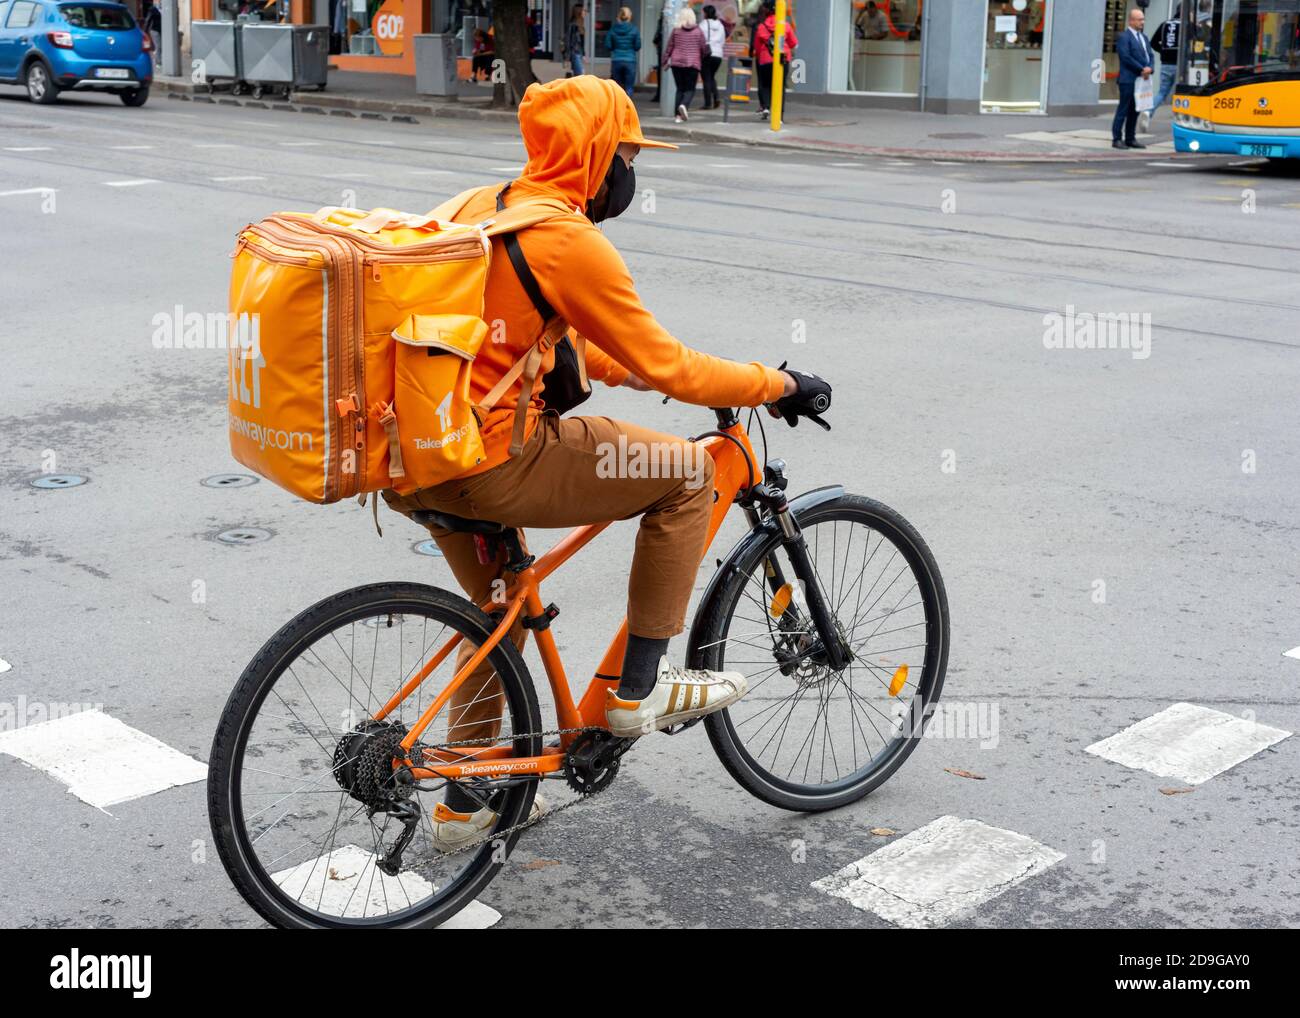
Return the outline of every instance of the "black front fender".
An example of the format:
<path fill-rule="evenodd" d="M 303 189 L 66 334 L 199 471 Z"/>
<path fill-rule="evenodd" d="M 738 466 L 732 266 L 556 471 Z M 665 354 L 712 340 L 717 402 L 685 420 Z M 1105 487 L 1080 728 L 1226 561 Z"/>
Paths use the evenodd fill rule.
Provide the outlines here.
<path fill-rule="evenodd" d="M 751 551 L 777 532 L 776 525 L 770 521 L 750 531 L 740 539 L 722 561 L 706 588 L 695 613 L 689 635 L 686 660 L 689 668 L 701 668 L 699 644 L 703 637 L 701 620 L 707 618 L 715 600 L 731 575 Z M 828 485 L 802 493 L 789 501 L 790 511 L 798 515 L 839 497 L 845 493 L 842 485 Z"/>

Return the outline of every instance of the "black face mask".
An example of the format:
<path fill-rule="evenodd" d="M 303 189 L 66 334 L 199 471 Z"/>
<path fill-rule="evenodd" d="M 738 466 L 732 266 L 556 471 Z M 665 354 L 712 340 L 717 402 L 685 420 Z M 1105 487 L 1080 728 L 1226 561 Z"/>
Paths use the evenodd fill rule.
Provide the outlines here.
<path fill-rule="evenodd" d="M 592 200 L 588 203 L 587 216 L 594 224 L 619 216 L 630 206 L 636 190 L 634 169 L 627 164 L 621 156 L 615 155 L 605 180 L 604 197 Z"/>

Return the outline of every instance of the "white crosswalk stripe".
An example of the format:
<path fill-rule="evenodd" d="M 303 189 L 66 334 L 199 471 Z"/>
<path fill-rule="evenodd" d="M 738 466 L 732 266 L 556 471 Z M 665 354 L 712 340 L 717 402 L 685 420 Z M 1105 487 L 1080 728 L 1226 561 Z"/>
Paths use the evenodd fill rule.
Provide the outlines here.
<path fill-rule="evenodd" d="M 272 878 L 284 892 L 305 906 L 331 916 L 347 918 L 377 917 L 418 902 L 436 890 L 434 885 L 414 871 L 404 871 L 393 877 L 383 873 L 375 867 L 376 857 L 371 851 L 352 845 L 343 845 L 329 852 L 272 874 Z M 500 921 L 501 915 L 493 909 L 475 900 L 440 928 L 447 929 L 485 929 Z"/>
<path fill-rule="evenodd" d="M 0 753 L 11 755 L 67 785 L 69 793 L 100 809 L 206 778 L 208 766 L 98 710 L 93 709 L 0 732 Z"/>
<path fill-rule="evenodd" d="M 1064 854 L 1021 834 L 953 816 L 944 816 L 828 876 L 812 883 L 812 887 L 905 928 L 923 928 L 945 926 L 1065 858 Z"/>
<path fill-rule="evenodd" d="M 1219 711 L 1188 703 L 1175 703 L 1164 710 L 1086 748 L 1086 752 L 1125 766 L 1147 771 L 1160 777 L 1181 779 L 1191 785 L 1199 785 L 1288 737 L 1292 733 Z"/>

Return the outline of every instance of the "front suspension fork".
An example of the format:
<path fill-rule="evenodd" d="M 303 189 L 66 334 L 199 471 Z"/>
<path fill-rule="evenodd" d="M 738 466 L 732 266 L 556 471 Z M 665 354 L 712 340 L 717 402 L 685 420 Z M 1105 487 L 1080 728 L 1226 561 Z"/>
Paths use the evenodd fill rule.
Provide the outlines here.
<path fill-rule="evenodd" d="M 816 573 L 801 530 L 790 509 L 782 487 L 760 482 L 749 491 L 749 499 L 769 509 L 781 532 L 782 541 L 804 597 L 804 601 L 827 663 L 836 672 L 843 670 L 852 659 L 852 653 L 841 634 Z M 787 583 L 780 562 L 774 557 L 769 557 L 764 565 L 768 584 L 774 595 Z M 758 522 L 758 514 L 752 503 L 745 509 L 752 525 Z M 786 610 L 795 610 L 793 603 Z"/>

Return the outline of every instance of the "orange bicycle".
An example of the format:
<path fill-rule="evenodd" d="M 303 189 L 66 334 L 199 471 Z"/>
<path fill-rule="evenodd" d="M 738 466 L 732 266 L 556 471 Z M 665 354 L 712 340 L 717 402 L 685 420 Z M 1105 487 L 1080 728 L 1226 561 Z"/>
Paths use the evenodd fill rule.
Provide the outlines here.
<path fill-rule="evenodd" d="M 473 604 L 458 594 L 417 583 L 385 583 L 357 587 L 322 600 L 292 619 L 263 646 L 239 679 L 219 721 L 210 758 L 209 813 L 219 855 L 238 891 L 276 927 L 436 927 L 464 909 L 500 871 L 523 829 L 609 786 L 633 740 L 615 738 L 605 726 L 605 692 L 617 685 L 626 641 L 625 620 L 576 704 L 549 625 L 557 610 L 543 602 L 539 585 L 610 524 L 578 527 L 537 560 L 525 553 L 515 531 L 493 523 L 427 512 L 421 520 L 504 544 L 512 582 L 501 603 Z M 703 595 L 688 636 L 687 667 L 745 672 L 750 692 L 735 705 L 703 718 L 713 749 L 739 784 L 770 805 L 797 811 L 827 810 L 858 800 L 891 777 L 914 747 L 943 686 L 949 641 L 948 605 L 939 571 L 925 542 L 907 521 L 883 504 L 831 485 L 786 499 L 785 463 L 775 459 L 761 468 L 747 432 L 732 409 L 717 409 L 717 428 L 697 438 L 715 461 L 715 499 L 709 532 L 710 544 L 732 505 L 741 507 L 751 528 L 722 561 Z M 490 810 L 491 826 L 466 846 L 446 852 L 433 841 L 431 816 L 452 782 Z M 487 736 L 461 738 L 449 704 L 456 691 L 486 658 L 495 671 L 500 712 Z M 557 724 L 546 730 L 529 669 L 508 634 L 519 618 L 534 637 L 549 683 Z M 531 813 L 538 786 L 545 780 L 566 782 L 578 796 L 546 814 Z M 464 641 L 476 648 L 459 669 L 453 653 Z"/>

